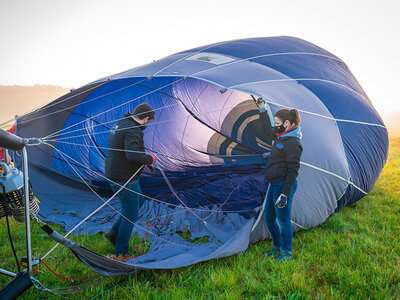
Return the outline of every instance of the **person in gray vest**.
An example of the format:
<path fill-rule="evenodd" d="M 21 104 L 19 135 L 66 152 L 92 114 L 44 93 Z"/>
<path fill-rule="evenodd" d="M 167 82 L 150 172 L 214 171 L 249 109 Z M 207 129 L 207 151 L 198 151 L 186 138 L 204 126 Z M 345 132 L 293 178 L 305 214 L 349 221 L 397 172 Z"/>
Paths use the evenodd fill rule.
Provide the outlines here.
<path fill-rule="evenodd" d="M 132 114 L 127 113 L 113 125 L 109 137 L 108 150 L 105 162 L 105 176 L 118 184 L 110 183 L 115 194 L 132 176 L 137 172 L 124 189 L 119 192 L 118 196 L 121 207 L 122 216 L 120 215 L 110 231 L 106 232 L 106 236 L 115 247 L 115 257 L 129 258 L 129 242 L 132 232 L 133 226 L 139 217 L 139 210 L 143 203 L 142 193 L 139 182 L 139 177 L 143 170 L 142 165 L 152 168 L 151 164 L 155 164 L 156 158 L 154 154 L 146 154 L 143 140 L 144 130 L 151 120 L 155 120 L 155 113 L 150 105 L 146 103 L 142 103 L 136 107 Z"/>

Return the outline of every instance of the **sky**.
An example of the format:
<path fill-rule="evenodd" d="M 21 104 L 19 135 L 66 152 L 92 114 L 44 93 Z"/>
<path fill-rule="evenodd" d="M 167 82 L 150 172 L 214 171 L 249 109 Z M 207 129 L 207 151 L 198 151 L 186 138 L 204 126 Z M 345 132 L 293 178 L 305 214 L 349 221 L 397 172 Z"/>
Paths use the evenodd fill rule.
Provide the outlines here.
<path fill-rule="evenodd" d="M 400 59 L 400 0 L 341 0 L 263 1 L 241 0 L 185 1 L 171 0 L 131 1 L 117 0 L 0 0 L 0 85 L 20 85 L 53 84 L 69 88 L 76 88 L 103 77 L 160 59 L 171 54 L 199 46 L 233 39 L 287 35 L 301 38 L 324 48 L 342 59 L 348 66 L 380 113 L 400 112 L 400 103 L 398 94 Z"/>

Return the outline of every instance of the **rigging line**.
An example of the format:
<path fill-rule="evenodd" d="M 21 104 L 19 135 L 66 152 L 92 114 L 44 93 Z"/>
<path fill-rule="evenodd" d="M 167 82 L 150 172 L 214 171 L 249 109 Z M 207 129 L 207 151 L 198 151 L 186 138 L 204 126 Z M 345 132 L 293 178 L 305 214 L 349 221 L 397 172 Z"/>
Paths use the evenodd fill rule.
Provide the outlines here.
<path fill-rule="evenodd" d="M 147 152 L 131 150 L 121 149 L 111 148 L 96 146 L 85 144 L 81 144 L 63 141 L 51 140 L 46 140 L 46 142 L 53 142 L 62 144 L 66 144 L 84 147 L 89 147 L 102 149 L 106 149 L 116 151 L 127 152 L 134 153 L 138 153 L 147 154 Z M 158 155 L 161 156 L 168 158 L 172 160 L 180 161 L 185 163 L 186 162 L 191 162 L 193 163 L 198 162 L 194 160 L 190 161 L 186 161 L 182 159 L 168 155 L 163 153 L 157 152 L 153 150 L 150 149 L 149 151 Z"/>
<path fill-rule="evenodd" d="M 183 206 L 189 210 L 195 217 L 199 219 L 199 220 L 204 222 L 204 220 L 203 220 L 188 207 L 180 198 L 175 191 L 170 182 L 166 176 L 164 172 L 161 168 L 158 167 L 168 186 L 176 198 L 181 202 Z"/>
<path fill-rule="evenodd" d="M 328 56 L 326 55 L 315 53 L 291 52 L 293 53 L 287 52 L 289 53 L 278 53 L 261 55 L 243 59 L 241 59 L 221 65 L 205 70 L 204 70 L 188 75 L 188 77 L 202 73 L 202 72 L 211 71 L 215 70 L 215 69 L 224 67 L 241 62 L 259 58 L 264 57 L 272 56 L 291 55 L 314 55 L 329 58 L 344 63 L 343 61 L 337 58 Z M 150 79 L 160 72 L 165 69 L 163 69 L 146 78 L 140 81 L 139 82 L 139 83 Z M 193 53 L 188 56 L 189 57 L 198 53 L 205 50 L 200 50 L 199 52 Z M 172 65 L 182 60 L 183 59 L 181 59 L 171 64 Z M 210 48 L 215 47 L 213 46 L 218 46 L 218 43 L 217 45 L 213 45 L 209 47 Z M 59 104 L 57 103 L 53 103 L 53 105 Z M 168 68 L 169 66 L 165 67 Z M 183 77 L 181 80 L 184 79 Z M 179 79 L 177 82 L 180 81 Z M 100 83 L 103 84 L 104 82 Z M 228 42 L 223 42 L 226 43 Z"/>
<path fill-rule="evenodd" d="M 379 127 L 386 128 L 384 125 L 372 123 L 358 121 L 342 119 L 336 119 L 336 118 L 323 115 L 307 111 L 299 109 L 297 110 L 300 112 L 301 112 L 316 116 L 324 118 L 337 122 L 343 122 L 354 123 L 364 125 L 374 126 Z M 267 102 L 277 106 L 286 108 L 287 106 L 274 102 L 270 101 L 267 100 Z"/>
<path fill-rule="evenodd" d="M 107 122 L 101 123 L 88 116 L 85 116 L 88 118 L 99 124 L 92 127 L 93 128 L 100 126 L 107 127 L 103 125 L 105 124 L 112 123 L 118 120 L 121 120 L 130 118 L 132 116 L 138 116 L 145 113 L 138 113 L 134 115 L 132 114 L 126 117 L 123 117 L 119 119 L 115 119 Z M 152 109 L 155 111 L 160 110 L 164 108 L 168 108 L 179 104 L 180 103 L 175 103 L 171 105 L 169 105 L 155 109 Z M 175 100 L 179 100 L 179 98 L 177 98 L 164 92 L 160 91 L 158 91 L 158 92 L 167 96 Z M 155 90 L 155 89 L 149 86 L 143 85 L 138 82 L 136 85 L 148 88 L 148 89 Z M 84 128 L 79 128 L 81 129 L 74 130 L 67 132 L 68 133 L 84 130 Z M 127 81 L 119 81 L 125 83 L 130 83 L 134 84 L 134 83 Z M 66 133 L 64 132 L 65 133 L 61 133 L 57 136 L 59 137 Z"/>
<path fill-rule="evenodd" d="M 74 162 L 79 165 L 77 167 L 81 166 L 92 172 L 94 174 L 118 186 L 122 186 L 120 184 L 108 178 L 84 165 L 70 156 L 64 152 L 60 150 L 56 149 L 58 152 L 62 152 L 63 154 Z M 180 208 L 182 206 L 163 201 L 140 193 L 126 187 L 124 188 L 129 191 L 137 194 L 141 196 L 154 201 L 157 202 L 168 205 L 178 207 Z M 210 211 L 208 210 L 202 210 L 197 208 L 193 208 L 191 209 L 202 211 Z M 55 147 L 50 144 L 44 143 L 45 144 L 55 149 Z M 72 164 L 74 163 L 69 163 Z"/>
<path fill-rule="evenodd" d="M 196 73 L 192 74 L 193 75 L 197 75 L 201 73 L 211 71 L 228 66 L 246 61 L 249 61 L 253 59 L 256 59 L 264 57 L 276 56 L 293 55 L 312 55 L 324 57 L 331 59 L 336 60 L 344 64 L 345 64 L 343 61 L 337 58 L 329 56 L 322 54 L 315 53 L 299 52 L 287 52 L 285 53 L 279 53 L 265 54 L 237 60 L 216 66 L 212 68 L 200 71 Z"/>
<path fill-rule="evenodd" d="M 160 215 L 149 219 L 142 222 L 150 222 L 154 220 L 159 219 L 177 214 L 178 214 L 183 212 L 187 210 L 185 208 L 180 206 L 180 207 L 182 210 L 169 213 L 164 215 Z M 250 209 L 246 210 L 234 210 L 236 211 L 223 210 L 220 212 L 225 213 L 233 213 L 248 212 L 256 210 L 254 209 Z M 199 211 L 203 211 L 210 212 L 210 210 L 201 210 L 201 208 L 210 207 L 208 206 L 219 205 L 217 204 L 209 204 L 204 206 L 200 206 L 197 208 L 193 208 Z M 247 201 L 242 201 L 230 202 L 229 205 L 230 205 L 233 203 L 241 202 L 242 203 L 251 201 L 257 199 L 259 199 L 259 197 L 255 198 L 251 198 L 246 200 Z"/>
<path fill-rule="evenodd" d="M 121 106 L 129 103 L 133 101 L 141 98 L 155 92 L 174 84 L 186 79 L 188 77 L 190 77 L 201 73 L 207 71 L 213 70 L 217 68 L 220 68 L 225 67 L 232 64 L 240 62 L 240 61 L 252 59 L 252 57 L 241 60 L 232 62 L 218 66 L 205 70 L 199 71 L 183 77 L 175 81 L 161 87 L 153 91 L 136 98 L 132 99 L 125 103 L 105 111 L 94 116 L 92 117 L 96 117 L 103 114 L 108 112 Z M 79 124 L 83 122 L 72 125 L 71 125 L 71 126 L 54 133 L 52 135 L 56 134 L 71 127 Z M 278 54 L 269 54 L 267 55 L 263 55 L 265 56 L 280 55 Z M 145 80 L 139 81 L 139 83 L 140 83 L 147 79 L 143 79 Z M 256 56 L 253 58 L 262 57 L 260 56 Z"/>
<path fill-rule="evenodd" d="M 187 126 L 189 122 L 190 118 L 188 117 L 185 122 L 185 125 L 182 131 L 182 136 L 180 142 L 182 152 L 185 160 L 187 160 L 187 157 L 185 149 L 183 146 L 183 142 L 185 135 Z M 199 94 L 196 97 L 194 102 L 192 102 L 190 98 L 188 99 L 191 104 L 193 109 L 198 100 L 202 95 L 206 89 L 210 86 L 210 84 L 206 84 Z M 154 145 L 154 141 L 155 133 L 153 135 L 153 144 L 151 145 Z M 156 127 L 154 131 L 156 131 Z"/>
<path fill-rule="evenodd" d="M 248 82 L 231 86 L 225 88 L 230 89 L 235 88 L 246 85 L 251 84 L 256 84 L 261 83 L 279 82 L 300 81 L 319 81 L 334 84 L 349 90 L 355 93 L 366 100 L 366 97 L 360 93 L 353 89 L 347 86 L 340 83 L 329 80 L 317 78 L 285 78 L 281 79 L 273 79 L 257 81 L 252 82 Z"/>
<path fill-rule="evenodd" d="M 107 205 L 124 218 L 129 222 L 141 229 L 144 230 L 146 229 L 130 220 L 109 204 L 109 203 L 119 192 L 125 188 L 128 183 L 132 180 L 143 167 L 143 165 L 132 175 L 124 185 L 120 187 L 116 193 L 106 201 L 95 191 L 91 187 L 80 175 L 71 165 L 70 166 L 75 172 L 96 196 L 101 199 L 104 203 L 101 205 L 84 219 L 80 222 L 63 237 L 67 237 L 70 234 L 83 223 L 96 213 L 102 208 Z M 176 245 L 182 247 L 196 248 L 191 246 L 178 244 L 164 239 L 149 231 L 150 234 L 161 240 L 170 244 Z M 60 243 L 57 243 L 49 252 L 44 255 L 41 259 L 42 260 L 54 251 Z M 54 148 L 56 150 L 62 155 L 58 149 Z M 67 161 L 63 155 L 63 157 L 68 164 L 68 159 Z"/>
<path fill-rule="evenodd" d="M 78 93 L 60 101 L 58 102 L 54 102 L 58 100 L 56 100 L 49 104 L 49 105 L 42 107 L 43 109 L 47 109 L 51 107 L 62 103 L 68 100 L 70 100 L 78 96 L 91 90 L 94 90 L 104 84 L 106 82 L 101 82 L 101 83 L 88 89 L 86 89 Z M 21 118 L 34 112 L 36 112 L 40 111 L 41 108 L 36 108 L 20 116 L 17 117 L 20 118 Z M 26 122 L 34 120 L 34 118 L 19 122 L 19 124 L 22 124 Z M 46 115 L 42 116 L 39 118 L 44 117 L 48 115 Z"/>
<path fill-rule="evenodd" d="M 175 64 L 184 59 L 208 49 L 214 47 L 224 44 L 228 43 L 229 42 L 221 42 L 202 49 L 185 57 L 181 58 L 181 59 L 174 62 L 150 76 L 142 80 L 135 84 L 138 84 L 142 82 L 147 81 L 153 77 L 167 68 Z M 46 109 L 50 107 L 71 99 L 81 94 L 82 93 L 89 91 L 90 89 L 94 89 L 106 83 L 106 82 L 110 82 L 112 80 L 108 80 L 110 81 L 102 82 L 98 85 L 89 89 L 82 91 L 82 92 L 61 101 L 57 103 L 54 103 L 46 107 Z M 0 125 L 1 126 L 10 122 L 15 121 L 16 118 L 14 118 L 1 124 Z M 28 114 L 33 112 L 34 111 L 29 111 L 29 112 L 22 115 L 17 117 L 22 117 Z M 94 100 L 93 98 L 89 101 Z M 35 111 L 38 109 L 34 109 Z M 115 92 L 119 91 L 117 90 L 118 91 L 113 91 Z"/>
<path fill-rule="evenodd" d="M 208 216 L 201 220 L 204 221 L 207 219 L 216 212 L 224 206 L 227 202 L 233 193 L 239 186 L 236 186 L 230 193 L 224 202 L 218 207 L 214 210 L 212 210 Z"/>
<path fill-rule="evenodd" d="M 128 119 L 134 116 L 138 116 L 145 113 L 140 113 L 136 114 L 131 114 L 128 116 L 124 117 L 124 116 L 121 118 L 113 119 L 109 121 L 101 123 L 96 121 L 95 122 L 99 123 L 99 124 L 92 126 L 91 129 L 93 129 L 100 126 L 105 127 L 107 127 L 103 124 L 115 123 L 116 121 Z M 64 136 L 63 135 L 85 130 L 85 127 L 77 129 L 71 131 L 67 131 L 59 134 L 57 138 L 60 138 L 60 136 Z M 157 111 L 165 108 L 169 108 L 181 104 L 178 102 L 173 104 L 165 106 L 159 108 L 153 109 L 153 111 Z M 132 128 L 137 128 L 142 126 L 143 125 L 138 125 Z M 87 117 L 91 119 L 94 117 Z M 49 138 L 52 138 L 52 136 L 49 136 Z M 154 124 L 156 123 L 158 122 L 154 122 Z M 107 132 L 109 131 L 104 131 Z"/>
<path fill-rule="evenodd" d="M 104 201 L 104 199 L 94 191 L 92 187 L 86 183 L 86 182 L 74 168 L 73 168 L 71 164 L 70 166 L 89 188 L 92 192 L 96 194 L 104 203 L 82 220 L 63 237 L 67 237 L 69 235 L 77 228 L 102 208 L 109 202 L 129 183 L 131 179 L 133 179 L 136 175 L 143 167 L 143 165 L 130 177 L 128 181 L 126 181 L 124 185 L 118 189 L 118 191 L 111 196 L 107 201 Z M 59 243 L 57 243 L 49 252 L 44 255 L 41 259 L 42 260 L 45 258 L 58 247 Z M 67 163 L 69 163 L 68 162 L 63 155 L 59 152 L 63 157 Z M 54 148 L 55 150 L 59 151 L 58 149 Z"/>
<path fill-rule="evenodd" d="M 234 88 L 235 89 L 238 87 L 250 84 L 267 83 L 281 82 L 300 81 L 319 81 L 332 84 L 346 89 L 356 94 L 368 102 L 370 102 L 370 101 L 366 96 L 347 86 L 333 81 L 323 79 L 315 78 L 288 78 L 286 79 L 264 80 L 240 84 L 228 87 L 226 88 L 230 89 Z M 334 119 L 335 121 L 348 122 L 360 124 L 365 125 L 375 126 L 379 127 L 386 128 L 386 127 L 380 124 L 369 123 L 350 120 L 339 119 L 335 119 L 328 116 L 321 115 L 306 111 L 303 111 L 303 112 L 330 119 Z"/>
<path fill-rule="evenodd" d="M 174 206 L 178 208 L 182 208 L 184 210 L 168 214 L 164 215 L 166 216 L 184 212 L 185 211 L 183 207 L 179 205 L 177 205 L 170 203 L 164 202 L 155 198 L 142 194 L 125 187 L 126 190 L 136 193 L 151 200 L 168 205 Z M 121 187 L 121 185 L 105 177 L 93 170 L 85 166 L 74 159 L 65 153 L 60 150 L 58 151 L 61 152 L 66 156 L 87 169 L 98 176 L 99 176 Z M 211 211 L 206 209 L 201 209 L 212 205 L 219 205 L 219 203 L 214 203 L 208 205 L 191 208 L 194 210 L 207 212 Z M 252 209 L 248 210 L 242 210 L 222 211 L 225 213 L 232 213 L 245 212 L 252 211 L 255 209 Z M 253 200 L 258 198 L 252 198 L 245 201 L 242 200 L 237 202 L 245 202 Z M 121 214 L 120 212 L 116 210 L 109 204 L 106 204 L 119 214 Z M 164 216 L 159 216 L 152 219 L 151 220 L 162 217 Z M 230 204 L 234 203 L 236 202 L 231 202 Z"/>
<path fill-rule="evenodd" d="M 236 60 L 223 64 L 204 70 L 194 73 L 191 75 L 187 75 L 187 77 L 191 77 L 193 75 L 197 75 L 204 72 L 214 71 L 216 69 L 222 68 L 235 64 L 260 58 L 267 57 L 277 56 L 292 55 L 302 55 L 319 56 L 334 60 L 335 60 L 344 64 L 345 64 L 341 59 L 334 57 L 322 54 L 317 53 L 299 52 L 287 52 L 285 53 L 276 53 L 259 55 L 241 59 L 239 58 Z M 189 57 L 194 55 L 198 53 L 195 53 L 189 56 Z M 225 54 L 220 54 L 223 55 Z"/>
<path fill-rule="evenodd" d="M 91 116 L 94 118 L 104 114 L 108 112 L 130 103 L 141 98 L 149 95 L 155 92 L 165 88 L 178 82 L 184 80 L 184 78 L 181 78 L 177 80 L 163 86 L 155 90 L 153 90 L 149 92 L 120 104 L 114 107 L 97 114 L 98 115 Z M 45 137 L 43 138 L 45 138 L 56 135 L 57 134 L 70 128 L 78 125 L 86 121 L 87 120 L 84 120 L 77 123 L 71 125 L 67 127 L 53 133 Z"/>
<path fill-rule="evenodd" d="M 189 113 L 188 115 L 181 118 L 179 118 L 169 119 L 157 122 L 151 122 L 147 125 L 149 126 L 153 126 L 157 124 L 164 123 L 166 123 L 178 120 L 181 120 L 192 117 L 194 116 Z M 232 108 L 248 106 L 250 105 L 253 106 L 253 103 L 247 103 L 243 104 L 239 104 L 234 106 L 228 107 L 224 107 L 222 110 L 232 109 Z M 59 138 L 56 140 L 61 140 L 74 138 L 87 136 L 89 134 L 81 134 L 83 135 L 79 135 L 64 137 Z M 118 131 L 136 128 L 139 128 L 143 125 L 134 125 L 136 126 L 132 126 L 114 130 L 114 131 Z M 212 113 L 220 111 L 221 109 L 217 109 L 217 110 L 208 111 L 200 113 L 197 113 L 197 115 L 203 115 Z M 98 131 L 100 132 L 91 133 L 91 135 L 107 133 L 110 131 Z M 48 137 L 44 137 L 43 140 L 48 140 Z M 211 130 L 218 132 L 217 130 L 213 129 Z M 176 105 L 180 104 L 180 102 L 177 102 Z M 96 127 L 96 125 L 92 127 Z M 82 130 L 84 129 L 79 129 Z"/>
<path fill-rule="evenodd" d="M 179 59 L 170 64 L 148 77 L 150 79 L 163 71 L 168 68 L 176 64 L 181 61 L 186 59 L 192 56 L 202 52 L 208 49 L 222 45 L 233 41 L 224 41 L 226 42 L 222 42 L 215 44 L 209 46 L 199 50 L 197 52 L 191 53 L 190 54 Z"/>
<path fill-rule="evenodd" d="M 183 208 L 181 209 L 183 210 L 172 213 L 166 214 L 165 216 L 167 216 L 184 212 L 186 210 L 182 206 L 170 203 L 164 202 L 162 201 L 143 194 L 138 193 L 138 194 L 151 200 L 168 205 L 174 206 L 178 208 Z M 192 209 L 194 210 L 207 212 L 211 212 L 210 211 L 209 209 L 201 209 L 206 207 L 215 205 L 219 205 L 221 203 L 215 203 L 207 205 L 193 208 Z M 222 212 L 227 213 L 235 213 L 252 211 L 255 209 L 251 209 L 249 210 L 235 210 L 229 211 L 225 210 Z M 108 179 L 95 171 L 81 164 L 84 167 L 96 175 L 97 175 L 105 179 Z M 242 201 L 236 201 L 242 203 L 244 202 L 251 201 L 258 198 L 251 198 L 245 201 L 241 200 Z M 158 216 L 151 219 L 149 220 L 151 220 L 159 218 L 164 217 L 164 216 Z M 136 192 L 126 187 L 124 188 L 127 190 L 136 193 L 138 192 Z M 117 183 L 110 180 L 109 181 L 119 186 L 121 186 L 121 185 Z M 63 152 L 64 155 L 75 161 L 75 160 Z M 115 211 L 115 210 L 109 203 L 108 205 Z M 117 214 L 121 214 L 117 211 L 116 210 Z M 81 167 L 78 164 L 77 167 Z M 236 202 L 232 202 L 230 204 L 234 203 Z M 70 163 L 73 164 L 75 163 Z"/>
<path fill-rule="evenodd" d="M 146 154 L 146 152 L 144 151 L 140 151 L 121 149 L 111 148 L 92 145 L 75 143 L 62 141 L 50 140 L 46 140 L 46 142 L 57 142 L 62 144 L 66 144 L 85 147 L 97 148 L 106 150 L 110 150 L 123 152 L 134 153 Z M 227 158 L 236 157 L 240 157 L 259 156 L 263 154 L 250 153 L 252 154 L 235 154 L 229 155 L 211 154 L 194 149 L 190 147 L 192 149 L 198 151 L 203 154 L 219 158 L 225 157 Z M 151 152 L 161 156 L 176 160 L 179 160 L 183 162 L 196 162 L 194 161 L 184 160 L 182 159 L 167 155 L 163 153 L 158 152 L 151 150 Z"/>
<path fill-rule="evenodd" d="M 0 127 L 5 128 L 7 128 L 11 125 L 6 125 L 12 122 L 15 122 L 16 118 L 15 117 L 13 118 L 8 120 L 0 124 Z"/>
<path fill-rule="evenodd" d="M 174 195 L 185 207 L 186 208 L 201 221 L 206 224 L 207 229 L 208 227 L 205 221 L 207 219 L 212 215 L 219 209 L 224 205 L 226 204 L 232 194 L 238 187 L 238 186 L 234 188 L 228 196 L 226 200 L 221 204 L 221 206 L 216 209 L 211 211 L 209 215 L 205 218 L 202 218 L 200 217 L 191 210 L 180 198 L 177 194 L 172 186 L 172 185 L 162 169 L 157 166 L 164 178 L 168 186 Z M 211 234 L 212 234 L 211 230 L 210 233 Z"/>
<path fill-rule="evenodd" d="M 127 189 L 126 186 L 137 174 L 144 166 L 143 164 L 128 181 L 122 186 L 118 184 L 118 186 L 120 186 L 119 190 L 109 199 L 106 201 L 95 191 L 90 186 L 71 165 L 70 166 L 74 171 L 89 188 L 94 194 L 104 202 L 102 205 L 88 216 L 77 225 L 66 235 L 63 237 L 66 237 L 73 231 L 89 218 L 102 208 L 106 204 L 118 214 L 132 224 L 137 227 L 143 230 L 147 230 L 145 228 L 130 220 L 111 205 L 109 203 L 112 199 L 114 197 L 123 189 Z M 181 245 L 164 239 L 149 231 L 151 234 L 163 241 L 172 244 L 177 245 L 181 247 L 185 247 L 196 248 L 194 247 Z M 66 160 L 64 156 L 63 157 L 68 164 L 68 160 Z M 56 150 L 61 153 L 58 149 L 54 148 Z M 140 195 L 142 194 L 138 193 L 136 193 Z"/>
<path fill-rule="evenodd" d="M 131 87 L 135 85 L 133 82 L 132 84 L 127 86 L 113 91 L 99 96 L 91 99 L 83 103 L 81 102 L 77 104 L 69 106 L 47 114 L 33 118 L 23 121 L 19 122 L 19 124 L 23 124 L 24 123 L 29 122 L 56 114 L 70 109 L 76 107 L 80 105 L 84 105 L 93 101 L 120 91 Z M 106 81 L 108 82 L 102 82 L 102 84 L 108 83 L 111 81 Z M 53 103 L 53 105 L 59 104 L 57 103 Z M 46 109 L 47 109 L 47 107 L 43 108 Z M 89 95 L 85 98 L 86 99 Z"/>
<path fill-rule="evenodd" d="M 350 184 L 360 191 L 366 195 L 368 193 L 356 185 L 352 182 L 345 178 L 332 172 L 326 170 L 315 166 L 307 163 L 303 162 L 300 161 L 300 164 L 304 165 L 317 170 L 333 176 L 338 178 L 344 181 L 349 184 Z"/>

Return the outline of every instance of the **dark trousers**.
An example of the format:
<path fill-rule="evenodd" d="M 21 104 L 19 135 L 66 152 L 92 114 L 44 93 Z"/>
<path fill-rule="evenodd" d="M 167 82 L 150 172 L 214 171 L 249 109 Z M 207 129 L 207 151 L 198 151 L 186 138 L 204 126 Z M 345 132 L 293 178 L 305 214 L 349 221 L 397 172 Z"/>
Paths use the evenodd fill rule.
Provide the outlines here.
<path fill-rule="evenodd" d="M 280 248 L 285 251 L 292 251 L 292 245 L 293 231 L 291 221 L 291 212 L 292 200 L 297 188 L 297 181 L 296 181 L 289 196 L 287 205 L 283 208 L 278 208 L 275 203 L 280 195 L 284 184 L 284 182 L 280 183 L 270 183 L 268 192 L 266 196 L 264 216 L 265 221 L 268 229 L 271 234 L 273 241 L 274 247 Z"/>
<path fill-rule="evenodd" d="M 118 219 L 113 225 L 112 229 L 117 235 L 116 243 L 115 256 L 123 255 L 128 253 L 130 236 L 131 236 L 134 224 L 138 220 L 140 207 L 142 206 L 144 201 L 143 196 L 136 193 L 143 194 L 140 187 L 139 180 L 135 180 L 127 185 L 118 195 L 119 200 L 121 207 L 121 213 L 123 216 L 119 215 Z M 114 193 L 117 192 L 120 186 L 111 183 Z M 127 189 L 129 189 L 138 193 L 131 192 Z"/>

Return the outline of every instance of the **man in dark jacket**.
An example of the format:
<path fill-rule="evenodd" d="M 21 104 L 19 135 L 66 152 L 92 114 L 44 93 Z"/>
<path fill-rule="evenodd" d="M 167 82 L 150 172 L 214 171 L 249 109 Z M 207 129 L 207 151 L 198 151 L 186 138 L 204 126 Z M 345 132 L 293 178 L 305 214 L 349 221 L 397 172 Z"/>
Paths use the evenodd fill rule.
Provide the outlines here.
<path fill-rule="evenodd" d="M 105 176 L 116 183 L 110 183 L 115 194 L 123 184 L 129 181 L 125 188 L 119 192 L 118 196 L 121 207 L 122 213 L 106 236 L 115 247 L 115 256 L 129 257 L 128 251 L 130 238 L 134 224 L 137 220 L 139 216 L 139 211 L 143 201 L 142 193 L 139 182 L 139 177 L 143 170 L 144 166 L 150 166 L 155 163 L 155 156 L 152 154 L 146 154 L 143 139 L 143 131 L 149 122 L 154 119 L 155 114 L 151 106 L 146 103 L 137 106 L 132 114 L 126 113 L 120 120 L 115 123 L 110 132 L 109 138 L 108 151 L 105 163 Z"/>

